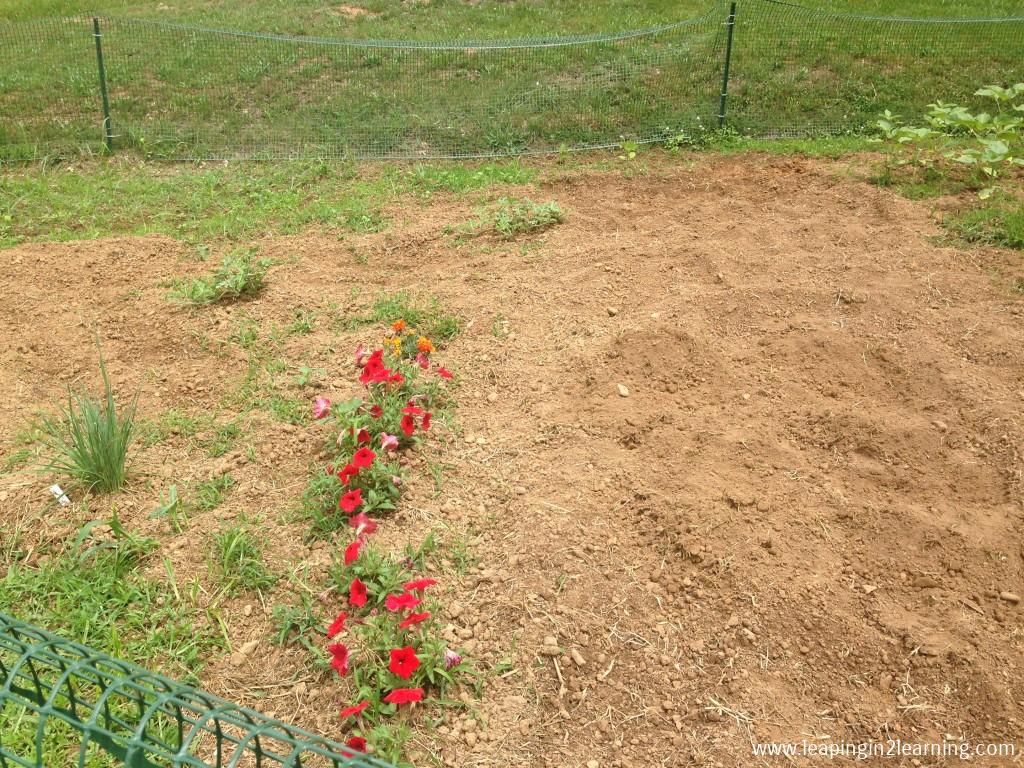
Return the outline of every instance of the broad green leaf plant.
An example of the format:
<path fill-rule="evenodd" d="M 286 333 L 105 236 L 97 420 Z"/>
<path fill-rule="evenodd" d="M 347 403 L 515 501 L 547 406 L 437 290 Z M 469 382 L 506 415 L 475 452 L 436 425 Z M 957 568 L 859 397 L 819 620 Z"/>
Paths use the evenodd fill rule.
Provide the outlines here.
<path fill-rule="evenodd" d="M 978 89 L 973 95 L 992 100 L 995 110 L 973 113 L 963 106 L 939 101 L 929 104 L 929 110 L 924 116 L 925 126 L 906 125 L 899 116 L 886 109 L 876 124 L 884 139 L 903 144 L 917 144 L 926 152 L 939 151 L 944 157 L 957 163 L 976 168 L 987 184 L 979 193 L 981 200 L 991 197 L 1001 176 L 1012 166 L 1024 166 L 1024 82 L 1007 87 L 989 85 Z"/>

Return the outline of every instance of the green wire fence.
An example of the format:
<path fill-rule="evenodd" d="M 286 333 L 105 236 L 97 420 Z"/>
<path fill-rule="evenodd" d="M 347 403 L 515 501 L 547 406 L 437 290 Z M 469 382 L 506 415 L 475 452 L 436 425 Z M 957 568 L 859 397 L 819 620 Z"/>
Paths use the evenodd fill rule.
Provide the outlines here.
<path fill-rule="evenodd" d="M 387 764 L 327 740 L 145 670 L 0 614 L 0 767 L 62 768 L 69 766 L 123 765 L 129 768 L 165 768 L 185 766 L 197 768 L 390 768 Z M 67 757 L 60 765 L 42 762 L 57 749 Z"/>
<path fill-rule="evenodd" d="M 0 24 L 0 159 L 30 159 L 48 155 L 133 148 L 151 156 L 182 158 L 284 157 L 447 158 L 510 155 L 617 146 L 627 142 L 691 141 L 720 126 L 756 136 L 798 136 L 863 132 L 884 109 L 915 115 L 936 99 L 965 101 L 979 85 L 1024 80 L 1024 19 L 886 18 L 819 11 L 776 0 L 737 0 L 736 4 L 715 3 L 695 19 L 617 34 L 506 40 L 450 41 L 366 41 L 269 35 L 125 18 L 77 18 Z"/>

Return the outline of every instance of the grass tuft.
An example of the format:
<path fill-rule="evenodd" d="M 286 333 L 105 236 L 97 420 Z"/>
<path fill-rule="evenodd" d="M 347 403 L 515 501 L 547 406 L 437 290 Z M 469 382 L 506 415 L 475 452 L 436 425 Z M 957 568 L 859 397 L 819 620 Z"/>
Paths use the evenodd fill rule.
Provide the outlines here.
<path fill-rule="evenodd" d="M 43 467 L 43 471 L 55 471 L 67 475 L 90 491 L 112 492 L 121 488 L 125 482 L 127 455 L 134 432 L 138 393 L 124 409 L 118 409 L 104 362 L 101 356 L 100 363 L 104 389 L 102 398 L 98 399 L 86 393 L 69 392 L 67 406 L 61 408 L 57 417 L 43 417 L 42 424 L 44 439 L 52 455 Z"/>
<path fill-rule="evenodd" d="M 260 590 L 270 588 L 279 578 L 269 570 L 263 561 L 267 541 L 256 534 L 251 525 L 245 518 L 240 518 L 237 523 L 222 528 L 213 538 L 212 554 L 214 569 L 228 593 L 233 593 L 241 589 Z"/>

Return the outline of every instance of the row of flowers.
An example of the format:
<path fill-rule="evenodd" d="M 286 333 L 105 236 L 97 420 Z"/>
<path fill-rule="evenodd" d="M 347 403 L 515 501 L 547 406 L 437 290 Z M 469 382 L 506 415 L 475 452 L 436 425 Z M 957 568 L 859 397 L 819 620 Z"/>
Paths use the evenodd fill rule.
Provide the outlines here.
<path fill-rule="evenodd" d="M 319 396 L 312 405 L 315 420 L 331 425 L 329 450 L 336 458 L 314 486 L 320 513 L 315 517 L 321 533 L 348 529 L 347 541 L 330 573 L 337 592 L 346 596 L 346 604 L 326 629 L 331 666 L 338 676 L 351 679 L 352 698 L 339 710 L 343 726 L 350 734 L 345 744 L 354 751 L 370 751 L 396 761 L 401 757 L 403 739 L 385 721 L 402 709 L 430 700 L 441 700 L 446 687 L 457 682 L 456 675 L 472 672 L 459 653 L 447 646 L 434 626 L 439 604 L 432 594 L 437 580 L 417 573 L 426 565 L 424 548 L 398 555 L 376 545 L 377 517 L 395 509 L 405 483 L 404 452 L 431 430 L 434 414 L 447 407 L 450 372 L 430 359 L 435 345 L 400 320 L 391 327 L 380 348 L 370 350 L 359 344 L 353 359 L 364 394 L 340 404 Z"/>

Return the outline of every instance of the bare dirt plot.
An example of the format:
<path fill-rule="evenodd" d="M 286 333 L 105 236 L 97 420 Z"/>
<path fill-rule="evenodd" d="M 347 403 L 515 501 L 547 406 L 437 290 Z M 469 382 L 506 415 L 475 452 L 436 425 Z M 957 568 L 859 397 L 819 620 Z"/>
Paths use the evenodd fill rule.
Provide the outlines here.
<path fill-rule="evenodd" d="M 467 651 L 485 666 L 507 661 L 468 715 L 422 731 L 414 742 L 424 765 L 432 754 L 452 765 L 718 765 L 783 764 L 751 757 L 751 742 L 804 740 L 1020 742 L 1024 680 L 1024 549 L 1021 536 L 1022 297 L 1008 288 L 1023 272 L 1017 254 L 944 245 L 926 207 L 852 180 L 834 165 L 744 157 L 635 174 L 550 171 L 542 196 L 558 199 L 568 220 L 540 236 L 513 242 L 443 234 L 445 226 L 471 218 L 468 205 L 439 201 L 425 210 L 395 209 L 391 231 L 340 242 L 313 236 L 264 240 L 264 253 L 288 261 L 272 270 L 265 294 L 244 304 L 193 313 L 168 305 L 160 281 L 205 267 L 181 262 L 185 247 L 157 237 L 10 249 L 0 284 L 0 330 L 8 341 L 0 362 L 0 436 L 9 441 L 22 418 L 60 396 L 65 384 L 94 368 L 93 329 L 99 330 L 116 380 L 143 387 L 144 410 L 231 413 L 225 403 L 247 372 L 247 354 L 227 341 L 244 313 L 262 328 L 289 323 L 300 306 L 320 311 L 313 332 L 285 339 L 281 356 L 328 372 L 321 389 L 336 398 L 351 395 L 350 348 L 371 332 L 338 332 L 330 321 L 350 308 L 353 288 L 431 293 L 466 322 L 443 359 L 461 375 L 459 433 L 437 455 L 450 466 L 437 496 L 426 471 L 382 533 L 401 545 L 440 525 L 466 538 L 480 566 L 445 576 L 454 625 Z M 178 573 L 205 579 L 206 532 L 219 519 L 246 512 L 266 519 L 276 566 L 305 573 L 315 588 L 330 547 L 303 544 L 304 525 L 289 515 L 323 436 L 254 410 L 238 448 L 216 460 L 174 435 L 140 455 L 138 482 L 116 502 L 126 523 L 161 536 Z M 234 649 L 256 640 L 248 655 L 211 659 L 203 681 L 212 690 L 335 736 L 342 686 L 305 668 L 306 652 L 271 644 L 268 606 L 249 596 L 228 604 L 224 613 Z M 175 538 L 148 516 L 158 487 L 225 471 L 238 481 L 228 500 Z M 32 518 L 48 483 L 18 472 L 1 482 L 0 505 L 6 526 Z M 25 525 L 38 545 L 67 535 L 85 512 L 78 506 Z M 977 759 L 979 766 L 1016 764 L 1006 757 Z M 952 758 L 928 758 L 921 765 L 956 764 Z M 865 764 L 912 765 L 911 757 Z"/>

